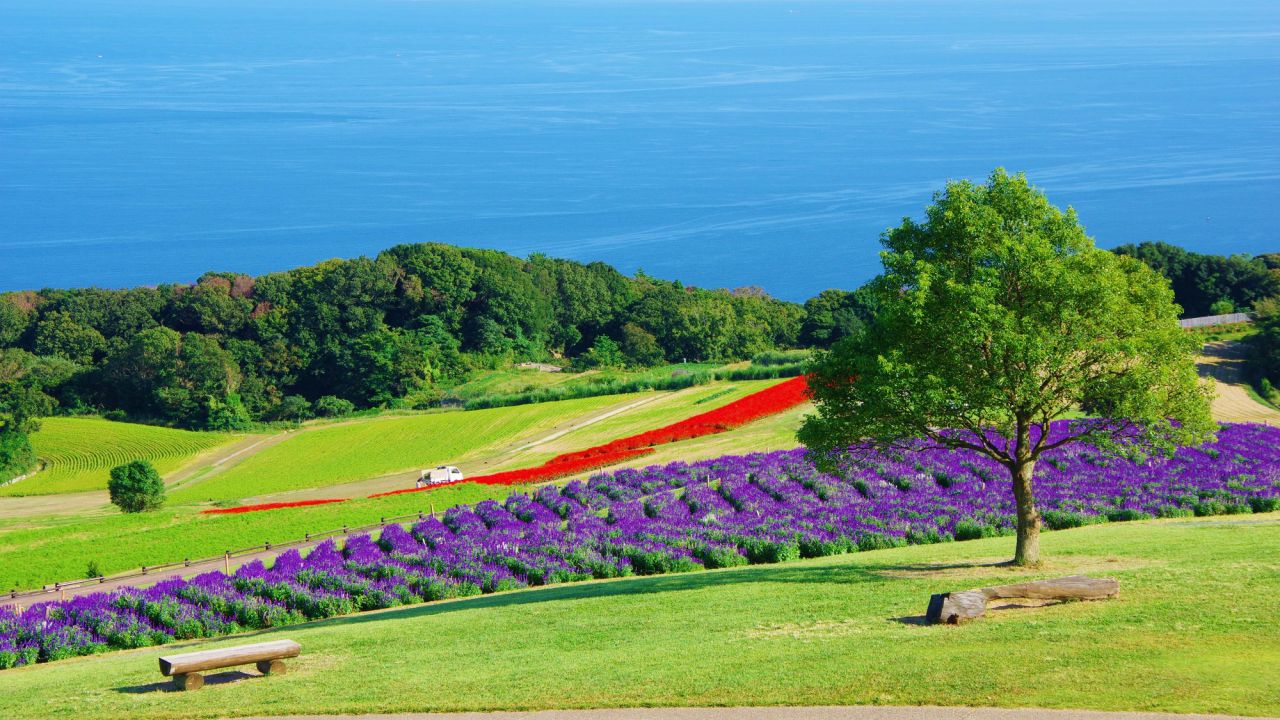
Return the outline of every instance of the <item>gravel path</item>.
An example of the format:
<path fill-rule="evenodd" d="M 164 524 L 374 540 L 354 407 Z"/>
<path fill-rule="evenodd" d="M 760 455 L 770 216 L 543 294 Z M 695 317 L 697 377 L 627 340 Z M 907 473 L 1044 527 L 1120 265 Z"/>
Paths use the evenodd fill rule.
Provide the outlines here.
<path fill-rule="evenodd" d="M 1248 394 L 1243 385 L 1244 346 L 1238 341 L 1211 342 L 1204 347 L 1202 359 L 1198 364 L 1199 374 L 1215 379 L 1217 395 L 1213 402 L 1213 415 L 1216 420 L 1232 422 L 1247 422 L 1280 425 L 1280 412 L 1259 403 Z"/>
<path fill-rule="evenodd" d="M 1244 720 L 1238 716 L 1119 712 L 1075 710 L 933 707 L 896 707 L 857 706 L 849 707 L 689 708 L 649 708 L 520 712 L 375 715 L 284 716 L 270 720 L 1042 720 Z"/>

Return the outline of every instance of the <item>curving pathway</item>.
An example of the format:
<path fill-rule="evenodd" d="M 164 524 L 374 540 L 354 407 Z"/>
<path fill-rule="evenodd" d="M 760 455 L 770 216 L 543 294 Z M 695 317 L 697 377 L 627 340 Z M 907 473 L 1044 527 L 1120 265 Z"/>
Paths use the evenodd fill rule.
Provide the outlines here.
<path fill-rule="evenodd" d="M 845 707 L 741 707 L 719 708 L 648 708 L 471 713 L 368 715 L 283 716 L 270 720 L 1042 720 L 1245 720 L 1240 716 L 1135 712 L 1111 712 L 1080 710 L 1058 710 L 1034 708 L 1004 708 L 861 706 Z"/>

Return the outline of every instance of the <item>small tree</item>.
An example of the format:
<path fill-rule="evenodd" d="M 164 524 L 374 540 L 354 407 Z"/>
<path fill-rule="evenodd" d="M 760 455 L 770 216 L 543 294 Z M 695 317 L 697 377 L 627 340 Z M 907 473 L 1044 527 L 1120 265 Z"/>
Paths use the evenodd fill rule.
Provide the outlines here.
<path fill-rule="evenodd" d="M 160 475 L 150 463 L 144 460 L 138 460 L 111 469 L 108 486 L 111 502 L 126 513 L 135 513 L 158 508 L 163 504 L 165 498 L 164 485 Z"/>
<path fill-rule="evenodd" d="M 1071 210 L 1061 212 L 1023 178 L 997 170 L 984 186 L 952 181 L 929 209 L 923 224 L 908 219 L 882 236 L 884 273 L 873 285 L 880 308 L 868 326 L 817 360 L 811 385 L 819 414 L 806 419 L 799 435 L 819 463 L 832 470 L 855 444 L 877 449 L 962 448 L 989 456 L 1009 469 L 1017 513 L 1016 564 L 1038 564 L 1040 519 L 1033 495 L 1034 469 L 1043 453 L 1079 440 L 1113 451 L 1132 443 L 1160 451 L 1207 438 L 1214 428 L 1207 405 L 1212 391 L 1198 380 L 1194 362 L 1200 343 L 1180 328 L 1169 283 L 1138 261 L 1096 249 Z M 1050 422 L 1079 407 L 1100 417 L 1050 429 Z"/>

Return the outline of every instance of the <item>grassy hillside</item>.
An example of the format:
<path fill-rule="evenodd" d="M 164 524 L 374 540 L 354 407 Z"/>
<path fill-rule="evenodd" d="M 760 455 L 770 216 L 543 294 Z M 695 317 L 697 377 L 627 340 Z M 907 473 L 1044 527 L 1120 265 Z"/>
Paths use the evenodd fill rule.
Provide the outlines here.
<path fill-rule="evenodd" d="M 583 449 L 657 428 L 717 408 L 778 383 L 778 379 L 708 384 L 689 388 L 673 393 L 666 393 L 630 411 L 606 418 L 564 436 L 529 449 L 495 467 L 499 470 L 503 470 L 537 465 L 559 454 Z M 646 456 L 642 464 L 654 464 Z"/>
<path fill-rule="evenodd" d="M 778 381 L 753 381 L 692 388 L 675 394 L 641 394 L 474 411 L 366 419 L 309 430 L 260 452 L 236 466 L 170 494 L 168 506 L 158 511 L 130 516 L 112 514 L 87 517 L 28 517 L 0 526 L 0 589 L 33 587 L 83 576 L 90 561 L 107 574 L 173 561 L 217 555 L 225 550 L 301 538 L 305 533 L 378 522 L 379 518 L 432 510 L 489 498 L 500 499 L 521 487 L 460 485 L 391 497 L 244 515 L 205 516 L 192 502 L 220 495 L 225 499 L 266 492 L 263 488 L 314 487 L 385 472 L 434 464 L 417 462 L 435 451 L 450 461 L 465 457 L 462 452 L 447 454 L 448 449 L 471 444 L 474 457 L 489 452 L 508 458 L 507 465 L 525 468 L 561 451 L 581 449 L 626 434 L 651 429 L 722 405 Z M 660 447 L 655 455 L 638 458 L 633 464 L 641 466 L 678 459 L 697 459 L 735 452 L 795 447 L 794 434 L 802 408 L 726 433 Z M 583 415 L 635 402 L 637 398 L 650 400 L 625 414 L 607 418 L 538 447 L 517 452 L 523 439 L 544 434 Z M 427 429 L 443 427 L 448 430 L 433 434 Z M 479 443 L 488 427 L 487 444 Z"/>
<path fill-rule="evenodd" d="M 302 430 L 286 440 L 265 449 L 224 472 L 206 478 L 172 493 L 172 502 L 236 499 L 305 488 L 315 488 L 448 463 L 466 465 L 467 457 L 483 450 L 493 451 L 520 438 L 551 432 L 557 425 L 626 401 L 636 396 L 609 396 L 551 403 L 479 410 L 361 419 Z"/>
<path fill-rule="evenodd" d="M 184 649 L 202 649 L 286 636 L 303 644 L 303 654 L 283 677 L 266 679 L 217 674 L 199 695 L 166 692 L 154 664 L 158 649 L 114 653 L 0 672 L 0 690 L 9 718 L 79 715 L 88 706 L 98 718 L 149 718 L 666 705 L 881 704 L 993 705 L 1280 715 L 1280 635 L 1272 630 L 1274 597 L 1280 589 L 1280 513 L 1252 516 L 1108 524 L 1046 534 L 1042 542 L 1049 564 L 1036 573 L 992 565 L 1012 553 L 1012 538 L 900 548 L 777 565 L 556 586 L 361 615 L 213 642 L 191 642 Z M 1118 600 L 1003 611 L 964 627 L 923 627 L 917 622 L 933 592 L 1079 572 L 1118 577 L 1123 589 Z M 360 683 L 334 682 L 335 676 L 358 673 Z"/>
<path fill-rule="evenodd" d="M 238 441 L 242 436 L 223 433 L 197 432 L 145 425 L 109 421 L 98 418 L 72 418 L 54 417 L 43 420 L 41 430 L 32 436 L 32 443 L 39 457 L 47 463 L 46 468 L 32 477 L 0 489 L 0 495 L 40 495 L 106 489 L 110 468 L 130 461 L 143 459 L 151 461 L 162 474 L 175 470 L 207 450 Z"/>
<path fill-rule="evenodd" d="M 301 539 L 305 533 L 376 523 L 379 519 L 484 500 L 504 498 L 513 491 L 512 487 L 464 484 L 429 491 L 378 499 L 247 514 L 200 515 L 196 506 L 167 507 L 150 513 L 100 515 L 78 519 L 64 517 L 31 519 L 0 530 L 0 590 L 38 587 L 49 582 L 85 577 L 88 562 L 94 561 L 102 573 L 111 574 L 150 565 L 219 555 L 225 550 Z"/>

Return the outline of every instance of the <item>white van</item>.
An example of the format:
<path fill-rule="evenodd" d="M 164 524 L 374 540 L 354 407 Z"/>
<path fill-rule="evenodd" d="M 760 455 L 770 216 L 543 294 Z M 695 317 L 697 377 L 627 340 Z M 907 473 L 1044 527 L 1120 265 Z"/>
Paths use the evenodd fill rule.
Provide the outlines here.
<path fill-rule="evenodd" d="M 425 469 L 421 471 L 420 477 L 416 486 L 421 487 L 446 483 L 464 480 L 464 476 L 460 469 L 454 466 L 439 466 L 433 469 Z"/>

